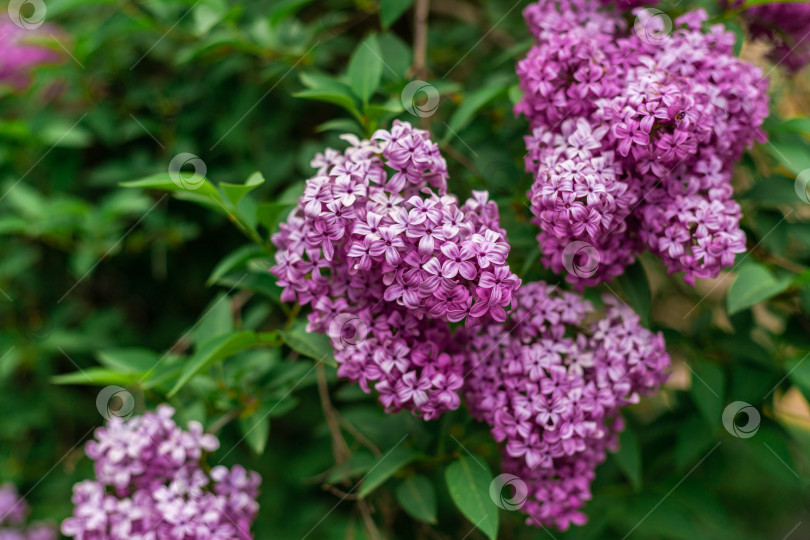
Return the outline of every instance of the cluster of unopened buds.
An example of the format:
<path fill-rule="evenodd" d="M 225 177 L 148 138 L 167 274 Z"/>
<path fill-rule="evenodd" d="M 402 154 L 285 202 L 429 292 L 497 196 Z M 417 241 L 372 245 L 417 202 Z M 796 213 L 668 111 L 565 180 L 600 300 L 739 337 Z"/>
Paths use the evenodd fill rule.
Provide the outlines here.
<path fill-rule="evenodd" d="M 126 540 L 133 538 L 148 540 L 214 540 L 253 539 L 250 528 L 258 512 L 257 498 L 260 476 L 237 465 L 230 469 L 218 465 L 209 471 L 201 466 L 204 453 L 216 450 L 220 443 L 214 435 L 204 433 L 200 423 L 190 422 L 188 431 L 181 429 L 173 420 L 174 410 L 166 404 L 156 410 L 126 421 L 112 416 L 107 426 L 96 430 L 94 441 L 87 443 L 86 452 L 94 462 L 96 478 L 75 484 L 73 496 L 74 510 L 72 516 L 62 522 L 62 534 L 82 540 Z"/>
<path fill-rule="evenodd" d="M 645 248 L 661 258 L 670 272 L 684 272 L 686 282 L 715 276 L 745 249 L 745 236 L 739 227 L 740 209 L 732 197 L 731 177 L 733 166 L 747 147 L 766 138 L 760 127 L 768 112 L 767 81 L 759 69 L 733 56 L 734 34 L 715 24 L 707 33 L 701 29 L 707 15 L 701 10 L 688 13 L 672 22 L 639 8 L 635 27 L 629 28 L 619 13 L 604 9 L 595 0 L 540 0 L 523 12 L 536 43 L 517 67 L 524 96 L 514 110 L 529 120 L 532 132 L 526 139 L 526 169 L 536 177 L 529 195 L 545 264 L 556 272 L 568 270 L 567 279 L 579 288 L 615 278 Z"/>

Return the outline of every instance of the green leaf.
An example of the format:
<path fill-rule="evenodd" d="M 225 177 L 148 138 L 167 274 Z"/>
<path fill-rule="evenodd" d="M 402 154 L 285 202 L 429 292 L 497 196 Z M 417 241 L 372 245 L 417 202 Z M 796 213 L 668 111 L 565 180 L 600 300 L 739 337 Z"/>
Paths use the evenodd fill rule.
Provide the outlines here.
<path fill-rule="evenodd" d="M 614 460 L 630 481 L 635 491 L 638 491 L 641 486 L 641 478 L 642 472 L 640 447 L 634 431 L 628 428 L 623 431 L 619 437 L 620 447 L 618 452 L 612 454 Z"/>
<path fill-rule="evenodd" d="M 320 89 L 308 89 L 293 94 L 294 97 L 322 101 L 338 105 L 344 108 L 357 117 L 360 117 L 354 98 L 326 90 Z"/>
<path fill-rule="evenodd" d="M 427 523 L 432 524 L 436 524 L 437 509 L 436 496 L 432 485 L 426 477 L 420 475 L 416 475 L 405 479 L 397 486 L 395 493 L 397 500 L 405 511 L 414 518 Z"/>
<path fill-rule="evenodd" d="M 413 2 L 413 0 L 380 0 L 380 18 L 383 28 L 388 28 L 395 22 L 409 9 Z"/>
<path fill-rule="evenodd" d="M 720 427 L 723 409 L 727 404 L 725 400 L 725 375 L 722 368 L 712 363 L 702 362 L 689 367 L 691 374 L 690 394 L 698 409 L 706 422 L 714 428 Z"/>
<path fill-rule="evenodd" d="M 727 294 L 727 314 L 732 315 L 779 294 L 786 290 L 791 284 L 791 278 L 776 278 L 767 267 L 757 263 L 750 262 L 742 265 L 738 272 L 735 280 L 732 284 Z"/>
<path fill-rule="evenodd" d="M 251 259 L 257 258 L 265 256 L 270 257 L 261 247 L 251 244 L 239 248 L 232 252 L 219 262 L 210 275 L 206 283 L 210 286 L 229 273 L 233 270 L 241 267 Z"/>
<path fill-rule="evenodd" d="M 213 337 L 229 333 L 233 331 L 233 317 L 231 309 L 230 300 L 227 294 L 223 292 L 213 299 L 211 303 L 207 306 L 193 330 L 193 338 L 195 343 L 199 344 L 208 340 Z"/>
<path fill-rule="evenodd" d="M 227 199 L 232 203 L 234 207 L 237 207 L 244 196 L 266 181 L 260 172 L 254 172 L 245 182 L 244 184 L 233 184 L 221 182 L 219 186 Z"/>
<path fill-rule="evenodd" d="M 240 430 L 245 440 L 252 450 L 258 455 L 263 455 L 269 438 L 270 428 L 270 416 L 266 407 L 261 407 L 252 414 L 246 417 L 240 417 L 239 422 Z"/>
<path fill-rule="evenodd" d="M 499 517 L 498 508 L 491 499 L 489 493 L 489 488 L 493 478 L 489 469 L 481 459 L 471 459 L 462 455 L 445 470 L 445 479 L 452 500 L 465 517 L 489 538 L 495 540 L 497 536 Z"/>
<path fill-rule="evenodd" d="M 810 168 L 810 154 L 807 150 L 807 141 L 800 136 L 792 134 L 775 136 L 764 146 L 768 151 L 777 161 L 794 174 L 798 175 L 803 171 Z"/>
<path fill-rule="evenodd" d="M 788 371 L 791 382 L 796 385 L 808 401 L 810 401 L 810 358 L 806 355 L 800 358 L 797 358 L 786 363 L 785 368 Z"/>
<path fill-rule="evenodd" d="M 141 373 L 149 371 L 160 359 L 159 355 L 151 350 L 143 348 L 130 348 L 126 349 L 112 349 L 100 351 L 96 354 L 98 361 L 102 364 L 112 369 L 122 373 Z"/>
<path fill-rule="evenodd" d="M 506 91 L 506 79 L 500 78 L 487 85 L 466 95 L 461 105 L 454 113 L 451 117 L 447 125 L 448 128 L 442 140 L 442 145 L 451 139 L 471 121 L 479 110 L 487 104 L 492 101 L 502 93 Z"/>
<path fill-rule="evenodd" d="M 408 44 L 407 44 L 394 33 L 387 32 L 378 36 L 378 41 L 384 63 L 383 77 L 388 80 L 396 81 L 405 77 L 413 62 L 412 57 L 412 52 Z"/>
<path fill-rule="evenodd" d="M 127 386 L 132 384 L 138 380 L 140 374 L 122 373 L 105 368 L 97 367 L 92 367 L 76 372 L 55 376 L 50 379 L 53 384 L 64 385 L 80 384 L 95 385 L 116 385 Z"/>
<path fill-rule="evenodd" d="M 349 61 L 348 74 L 350 85 L 355 95 L 366 105 L 380 84 L 384 65 L 382 59 L 382 53 L 375 34 L 371 34 L 357 46 Z"/>
<path fill-rule="evenodd" d="M 287 345 L 294 350 L 303 355 L 334 367 L 337 365 L 333 355 L 333 349 L 329 337 L 324 334 L 318 333 L 310 333 L 306 331 L 306 322 L 302 321 L 297 321 L 289 330 L 280 332 L 282 337 Z"/>
<path fill-rule="evenodd" d="M 130 188 L 153 189 L 171 192 L 187 192 L 210 198 L 216 201 L 220 201 L 219 193 L 210 181 L 203 177 L 196 175 L 183 175 L 184 181 L 182 182 L 173 180 L 169 173 L 158 173 L 139 180 L 124 182 L 120 184 L 124 187 Z"/>
<path fill-rule="evenodd" d="M 769 131 L 775 133 L 793 133 L 797 134 L 810 135 L 810 118 L 804 117 L 798 117 L 786 120 L 772 126 Z"/>
<path fill-rule="evenodd" d="M 411 450 L 400 446 L 395 448 L 387 453 L 382 455 L 372 466 L 364 478 L 358 494 L 361 499 L 371 493 L 402 468 L 416 458 L 417 454 Z"/>
<path fill-rule="evenodd" d="M 645 326 L 649 325 L 651 301 L 651 294 L 649 282 L 644 268 L 640 261 L 636 261 L 634 264 L 626 268 L 624 273 L 618 278 L 618 282 L 628 300 L 629 304 L 640 317 Z"/>
<path fill-rule="evenodd" d="M 188 361 L 180 378 L 166 397 L 172 397 L 195 375 L 229 356 L 255 345 L 258 341 L 255 333 L 251 331 L 244 331 L 226 334 L 211 338 L 200 345 L 192 358 Z"/>

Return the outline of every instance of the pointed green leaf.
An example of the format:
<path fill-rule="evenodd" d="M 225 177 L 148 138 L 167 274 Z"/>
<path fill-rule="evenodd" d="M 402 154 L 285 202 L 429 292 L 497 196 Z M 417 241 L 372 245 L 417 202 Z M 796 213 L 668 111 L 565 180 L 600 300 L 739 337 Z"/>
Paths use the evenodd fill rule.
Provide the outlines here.
<path fill-rule="evenodd" d="M 691 376 L 690 394 L 697 407 L 707 424 L 718 429 L 721 423 L 723 409 L 727 404 L 725 398 L 725 375 L 722 368 L 712 363 L 700 362 L 690 366 Z"/>
<path fill-rule="evenodd" d="M 211 182 L 204 177 L 196 175 L 183 175 L 183 182 L 173 180 L 169 173 L 158 173 L 148 177 L 138 180 L 120 183 L 123 187 L 132 188 L 153 189 L 171 192 L 188 192 L 211 198 L 219 201 L 220 199 L 218 192 Z"/>
<path fill-rule="evenodd" d="M 324 363 L 333 367 L 337 365 L 333 353 L 333 349 L 329 337 L 324 334 L 316 333 L 310 333 L 306 331 L 306 323 L 303 321 L 299 321 L 294 324 L 290 330 L 281 332 L 282 337 L 288 346 L 299 353 L 305 356 Z"/>
<path fill-rule="evenodd" d="M 749 262 L 741 266 L 734 281 L 728 291 L 727 296 L 727 314 L 732 315 L 779 294 L 786 290 L 791 284 L 791 278 L 776 278 L 767 267 L 757 263 Z"/>
<path fill-rule="evenodd" d="M 371 34 L 357 46 L 349 62 L 348 75 L 351 88 L 355 95 L 365 104 L 378 88 L 381 80 L 384 65 L 382 59 L 382 53 L 375 35 Z"/>
<path fill-rule="evenodd" d="M 245 182 L 244 184 L 233 184 L 221 182 L 219 186 L 227 199 L 232 203 L 234 207 L 237 207 L 242 198 L 257 187 L 265 182 L 263 175 L 259 172 L 254 172 Z"/>
<path fill-rule="evenodd" d="M 447 130 L 442 140 L 443 144 L 447 142 L 457 135 L 475 116 L 478 111 L 487 104 L 492 101 L 502 93 L 506 91 L 506 79 L 498 79 L 485 86 L 466 95 L 462 103 L 451 117 L 447 125 Z"/>
<path fill-rule="evenodd" d="M 402 16 L 409 8 L 412 4 L 414 0 L 380 0 L 380 17 L 381 23 L 384 28 L 388 28 Z"/>
<path fill-rule="evenodd" d="M 372 466 L 363 480 L 362 485 L 358 493 L 359 498 L 363 498 L 372 492 L 402 468 L 416 458 L 417 454 L 412 450 L 399 446 L 380 457 Z"/>
<path fill-rule="evenodd" d="M 405 511 L 416 519 L 431 524 L 437 523 L 437 507 L 435 491 L 431 483 L 426 477 L 419 475 L 415 475 L 404 480 L 397 486 L 395 494 L 398 501 Z"/>
<path fill-rule="evenodd" d="M 151 350 L 143 348 L 129 348 L 125 349 L 111 349 L 100 351 L 95 355 L 99 362 L 107 367 L 122 373 L 143 373 L 149 370 L 160 360 L 160 356 L 155 352 Z"/>
<path fill-rule="evenodd" d="M 618 451 L 612 455 L 614 460 L 630 481 L 636 491 L 640 490 L 641 484 L 641 456 L 640 447 L 636 435 L 630 428 L 623 430 L 619 437 L 620 447 Z"/>
<path fill-rule="evenodd" d="M 168 397 L 175 395 L 193 376 L 232 355 L 256 344 L 258 339 L 253 331 L 244 331 L 217 336 L 203 342 L 193 356 L 188 361 L 180 378 L 169 393 Z"/>
<path fill-rule="evenodd" d="M 270 416 L 266 407 L 261 407 L 249 416 L 239 419 L 240 430 L 246 442 L 257 455 L 262 455 L 265 449 L 269 438 L 270 428 Z"/>
<path fill-rule="evenodd" d="M 651 300 L 651 294 L 649 282 L 643 266 L 640 261 L 636 261 L 636 263 L 626 268 L 624 273 L 618 278 L 618 282 L 628 300 L 629 304 L 633 309 L 641 318 L 644 325 L 648 327 L 649 323 Z"/>
<path fill-rule="evenodd" d="M 496 540 L 499 520 L 498 508 L 490 498 L 489 491 L 493 477 L 489 469 L 481 459 L 471 459 L 465 456 L 461 456 L 445 470 L 445 479 L 450 494 L 453 501 L 465 517 L 491 540 Z"/>
<path fill-rule="evenodd" d="M 80 384 L 91 385 L 116 385 L 127 386 L 137 382 L 141 374 L 129 373 L 122 373 L 105 368 L 99 367 L 92 367 L 76 372 L 55 376 L 50 379 L 53 384 L 66 385 Z"/>
<path fill-rule="evenodd" d="M 265 256 L 270 257 L 261 247 L 251 244 L 239 248 L 232 252 L 219 262 L 214 269 L 206 282 L 209 286 L 215 283 L 221 278 L 229 273 L 233 270 L 241 267 L 250 260 Z"/>

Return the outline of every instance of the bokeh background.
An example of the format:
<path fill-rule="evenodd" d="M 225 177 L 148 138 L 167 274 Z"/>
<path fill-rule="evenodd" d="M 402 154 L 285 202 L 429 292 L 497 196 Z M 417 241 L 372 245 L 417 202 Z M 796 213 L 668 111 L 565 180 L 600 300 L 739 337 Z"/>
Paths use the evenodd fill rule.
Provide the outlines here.
<path fill-rule="evenodd" d="M 374 398 L 335 378 L 334 367 L 322 366 L 324 389 L 302 349 L 323 344 L 301 333 L 302 312 L 279 301 L 280 291 L 266 271 L 273 255 L 251 246 L 256 237 L 263 243 L 300 194 L 314 154 L 326 146 L 344 148 L 339 133 L 366 134 L 398 117 L 431 130 L 449 163 L 451 190 L 464 199 L 475 189 L 488 189 L 499 205 L 512 247 L 509 264 L 525 280 L 561 280 L 542 267 L 525 194 L 532 180 L 523 170 L 525 122 L 511 113 L 518 94 L 514 65 L 531 43 L 520 12 L 529 2 L 438 0 L 414 3 L 407 0 L 181 0 L 177 1 L 49 0 L 22 9 L 44 9 L 44 22 L 31 37 L 53 52 L 53 61 L 34 69 L 23 86 L 3 86 L 0 102 L 0 480 L 16 484 L 31 506 L 33 519 L 57 522 L 69 515 L 71 484 L 92 475 L 82 446 L 105 419 L 96 399 L 101 388 L 118 384 L 133 395 L 136 413 L 169 401 L 182 421 L 195 419 L 217 429 L 222 445 L 212 462 L 239 463 L 263 475 L 256 538 L 375 538 L 370 518 L 383 538 L 485 538 L 452 504 L 443 476 L 447 464 L 469 451 L 483 458 L 497 475 L 500 456 L 486 428 L 461 409 L 429 424 L 404 413 L 386 416 Z M 657 6 L 672 18 L 699 5 L 736 32 L 741 56 L 762 66 L 771 79 L 771 116 L 765 124 L 771 140 L 746 154 L 734 178 L 750 248 L 727 273 L 691 287 L 645 256 L 627 278 L 588 292 L 632 295 L 653 329 L 664 331 L 673 361 L 673 376 L 661 394 L 627 410 L 623 450 L 599 468 L 587 526 L 563 533 L 526 527 L 519 512 L 500 511 L 500 538 L 633 538 L 637 539 L 810 538 L 810 362 L 804 362 L 810 348 L 810 208 L 795 179 L 810 168 L 810 69 L 790 76 L 764 58 L 768 45 L 747 39 L 742 17 L 722 10 L 717 2 L 682 0 Z M 197 155 L 212 182 L 242 183 L 258 170 L 266 180 L 231 210 L 206 208 L 191 192 L 154 190 L 180 153 Z M 210 336 L 244 330 L 273 333 L 270 345 L 222 358 L 169 398 L 180 371 Z M 398 470 L 363 502 L 343 497 L 370 468 L 377 453 L 393 446 L 408 432 L 422 457 Z M 353 58 L 370 69 L 381 69 L 381 83 L 367 103 L 345 95 L 342 84 Z M 400 485 L 416 474 L 427 479 L 436 501 L 435 519 L 404 510 Z M 760 418 L 756 433 L 740 436 L 722 425 L 722 412 L 735 400 L 755 408 Z M 326 418 L 341 424 L 351 455 L 336 465 Z M 143 383 L 142 370 L 162 358 L 167 370 Z M 757 265 L 750 283 L 734 281 L 745 266 Z M 148 177 L 145 190 L 121 184 Z M 738 303 L 730 310 L 729 287 Z M 368 42 L 379 55 L 365 55 Z"/>

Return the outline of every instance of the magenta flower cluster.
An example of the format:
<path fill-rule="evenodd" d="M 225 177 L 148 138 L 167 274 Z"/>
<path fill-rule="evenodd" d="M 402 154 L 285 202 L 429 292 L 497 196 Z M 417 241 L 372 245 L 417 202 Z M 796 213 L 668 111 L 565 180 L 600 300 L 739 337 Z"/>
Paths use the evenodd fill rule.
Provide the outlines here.
<path fill-rule="evenodd" d="M 45 523 L 35 523 L 28 525 L 24 524 L 29 512 L 28 503 L 19 495 L 15 486 L 11 484 L 0 485 L 0 540 L 56 540 L 57 532 L 55 526 Z"/>
<path fill-rule="evenodd" d="M 342 153 L 329 149 L 312 162 L 318 173 L 308 181 L 298 204 L 272 240 L 278 249 L 273 273 L 284 290 L 281 299 L 312 305 L 308 331 L 327 333 L 333 340 L 339 375 L 358 382 L 368 392 L 373 385 L 388 410 L 409 409 L 429 419 L 458 406 L 463 356 L 453 342 L 447 322 L 464 322 L 469 328 L 505 319 L 519 281 L 505 262 L 510 248 L 499 225 L 497 206 L 480 192 L 461 206 L 455 197 L 446 194 L 447 167 L 429 133 L 397 120 L 390 131 L 380 130 L 368 141 L 344 135 L 350 146 Z"/>
<path fill-rule="evenodd" d="M 753 142 L 766 139 L 760 127 L 768 113 L 767 82 L 759 69 L 733 56 L 734 35 L 717 25 L 704 32 L 705 11 L 690 12 L 672 22 L 663 14 L 635 9 L 636 23 L 631 29 L 617 13 L 600 9 L 600 3 L 590 0 L 543 0 L 529 6 L 523 13 L 536 43 L 517 67 L 523 97 L 514 110 L 528 119 L 533 133 L 527 139 L 526 169 L 536 177 L 529 194 L 545 265 L 557 272 L 568 270 L 567 279 L 579 288 L 615 278 L 645 248 L 661 258 L 671 273 L 684 272 L 686 281 L 717 276 L 721 269 L 732 264 L 736 254 L 745 251 L 745 237 L 739 226 L 740 207 L 732 198 L 731 175 L 734 164 Z"/>
<path fill-rule="evenodd" d="M 560 291 L 541 282 L 523 285 L 517 296 L 517 307 L 506 325 L 490 325 L 485 332 L 471 339 L 468 374 L 464 396 L 473 415 L 489 424 L 494 438 L 504 444 L 503 471 L 518 476 L 528 487 L 528 497 L 521 509 L 528 517 L 529 524 L 567 529 L 570 524 L 582 525 L 587 519 L 580 510 L 590 498 L 590 484 L 595 475 L 595 467 L 605 459 L 606 451 L 617 448 L 617 435 L 623 427 L 619 409 L 626 404 L 637 402 L 641 395 L 654 393 L 665 379 L 669 361 L 662 336 L 644 329 L 633 311 L 614 297 L 604 296 L 604 316 L 590 323 L 593 306 L 576 294 Z"/>
<path fill-rule="evenodd" d="M 777 3 L 751 7 L 743 13 L 748 23 L 750 34 L 753 39 L 761 38 L 771 43 L 772 47 L 769 53 L 769 59 L 778 64 L 785 67 L 789 72 L 795 72 L 801 69 L 810 62 L 810 3 L 802 2 L 794 3 Z"/>
<path fill-rule="evenodd" d="M 111 418 L 107 426 L 96 430 L 95 439 L 87 444 L 86 453 L 94 461 L 96 479 L 75 484 L 73 495 L 74 511 L 72 516 L 64 520 L 61 527 L 63 534 L 83 540 L 161 540 L 166 539 L 215 540 L 251 539 L 250 527 L 258 512 L 257 498 L 260 476 L 237 465 L 231 468 L 216 466 L 207 473 L 201 462 L 205 453 L 217 449 L 220 443 L 214 435 L 204 433 L 200 423 L 190 422 L 188 431 L 183 430 L 173 421 L 174 409 L 162 404 L 157 410 L 125 421 L 116 417 Z"/>
<path fill-rule="evenodd" d="M 31 39 L 47 35 L 44 27 L 32 30 L 27 30 L 17 25 L 7 16 L 1 16 L 0 21 L 0 84 L 5 84 L 18 88 L 26 86 L 29 80 L 29 72 L 33 67 L 46 63 L 53 62 L 58 59 L 58 55 L 52 50 L 37 44 L 31 43 Z"/>

